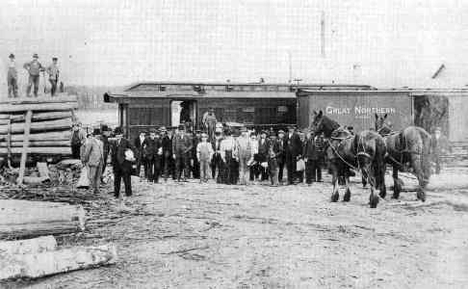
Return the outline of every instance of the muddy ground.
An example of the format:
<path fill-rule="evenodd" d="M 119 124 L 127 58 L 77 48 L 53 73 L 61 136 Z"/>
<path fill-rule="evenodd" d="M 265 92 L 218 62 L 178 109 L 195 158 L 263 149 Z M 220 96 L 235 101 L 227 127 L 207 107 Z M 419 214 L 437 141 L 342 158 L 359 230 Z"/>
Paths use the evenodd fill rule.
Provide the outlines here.
<path fill-rule="evenodd" d="M 271 187 L 266 184 L 243 186 L 218 185 L 214 183 L 200 184 L 195 181 L 184 183 L 150 184 L 134 179 L 135 196 L 127 201 L 129 212 L 120 212 L 117 203 L 107 191 L 98 199 L 85 205 L 89 215 L 88 230 L 82 235 L 65 237 L 59 240 L 64 246 L 72 244 L 95 244 L 110 242 L 117 244 L 120 261 L 116 265 L 58 275 L 38 280 L 9 283 L 6 287 L 55 288 L 463 288 L 468 286 L 468 173 L 458 168 L 433 178 L 426 203 L 417 202 L 415 193 L 402 193 L 400 200 L 387 199 L 381 201 L 377 209 L 370 209 L 367 204 L 369 189 L 363 189 L 356 178 L 353 183 L 351 203 L 329 203 L 331 187 L 328 182 L 309 185 Z M 405 179 L 407 185 L 415 180 Z"/>

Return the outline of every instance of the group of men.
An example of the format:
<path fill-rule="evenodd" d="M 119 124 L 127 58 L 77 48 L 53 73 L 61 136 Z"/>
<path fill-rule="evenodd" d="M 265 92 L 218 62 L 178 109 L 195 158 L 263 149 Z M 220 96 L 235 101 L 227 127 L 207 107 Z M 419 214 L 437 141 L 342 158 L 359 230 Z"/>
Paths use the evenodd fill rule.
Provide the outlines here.
<path fill-rule="evenodd" d="M 83 167 L 86 167 L 90 185 L 89 186 L 95 193 L 99 193 L 102 180 L 102 176 L 106 168 L 109 154 L 111 158 L 112 169 L 114 176 L 114 194 L 117 199 L 121 196 L 120 191 L 121 183 L 123 179 L 125 190 L 125 196 L 132 196 L 131 176 L 134 170 L 136 160 L 132 155 L 134 148 L 128 140 L 124 138 L 122 129 L 118 127 L 111 132 L 107 125 L 103 125 L 99 128 L 95 128 L 92 132 L 85 133 L 79 122 L 73 125 L 71 140 L 72 158 L 81 160 Z"/>
<path fill-rule="evenodd" d="M 281 130 L 276 132 L 272 130 L 258 132 L 250 131 L 243 127 L 237 130 L 227 129 L 221 131 L 211 132 L 215 135 L 211 139 L 208 133 L 197 130 L 193 131 L 187 130 L 184 125 L 180 125 L 177 130 L 168 131 L 165 127 L 150 130 L 149 135 L 144 130 L 135 138 L 133 144 L 136 151 L 137 167 L 136 174 L 140 175 L 140 169 L 144 168 L 144 178 L 151 182 L 157 183 L 162 175 L 165 181 L 170 177 L 179 182 L 184 181 L 192 177 L 205 183 L 211 177 L 219 183 L 230 184 L 247 184 L 255 180 L 264 181 L 270 181 L 272 185 L 278 185 L 283 183 L 283 174 L 285 166 L 287 171 L 287 184 L 293 184 L 304 181 L 304 173 L 306 182 L 310 184 L 315 181 L 321 181 L 321 175 L 323 142 L 321 135 L 315 135 L 312 130 L 305 133 L 298 131 L 292 126 L 288 127 L 288 133 Z M 301 161 L 305 162 L 305 169 L 296 170 L 296 164 Z"/>
<path fill-rule="evenodd" d="M 55 95 L 57 91 L 57 86 L 59 82 L 59 75 L 60 73 L 58 65 L 58 57 L 52 57 L 52 62 L 49 66 L 45 67 L 38 61 L 39 57 L 36 53 L 32 55 L 32 60 L 27 62 L 22 67 L 28 71 L 28 77 L 27 96 L 30 97 L 32 87 L 34 97 L 37 97 L 39 88 L 40 74 L 47 71 L 49 81 L 51 85 L 51 96 Z M 18 71 L 16 65 L 15 56 L 12 52 L 9 56 L 9 61 L 7 77 L 8 91 L 8 98 L 18 98 Z"/>

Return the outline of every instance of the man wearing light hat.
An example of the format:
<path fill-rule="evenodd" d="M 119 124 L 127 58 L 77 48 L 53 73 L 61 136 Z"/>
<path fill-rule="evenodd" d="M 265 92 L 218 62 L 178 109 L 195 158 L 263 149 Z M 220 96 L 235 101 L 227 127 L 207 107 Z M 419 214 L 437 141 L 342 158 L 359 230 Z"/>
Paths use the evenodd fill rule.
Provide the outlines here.
<path fill-rule="evenodd" d="M 94 191 L 95 194 L 99 193 L 100 179 L 101 181 L 102 166 L 104 161 L 103 156 L 103 143 L 98 139 L 101 133 L 99 128 L 95 128 L 92 133 L 88 134 L 88 138 L 84 146 L 84 150 L 82 155 L 81 160 L 84 166 L 88 167 L 88 177 L 90 182 L 90 186 Z"/>
<path fill-rule="evenodd" d="M 53 57 L 52 59 L 52 63 L 46 70 L 49 76 L 49 81 L 51 84 L 51 96 L 53 97 L 55 94 L 57 89 L 57 85 L 59 77 L 59 69 L 57 63 L 58 59 L 57 57 Z"/>
<path fill-rule="evenodd" d="M 10 60 L 9 65 L 7 77 L 8 91 L 8 97 L 10 98 L 12 97 L 17 98 L 18 96 L 18 76 L 16 67 L 15 58 L 14 54 L 10 54 L 9 57 Z"/>
<path fill-rule="evenodd" d="M 249 163 L 253 163 L 253 156 L 251 142 L 248 133 L 247 128 L 241 127 L 240 131 L 241 133 L 240 137 L 238 137 L 236 141 L 238 160 L 239 158 L 239 181 L 241 185 L 247 185 L 249 178 Z"/>
<path fill-rule="evenodd" d="M 28 71 L 29 75 L 28 85 L 27 90 L 27 96 L 30 97 L 31 87 L 34 86 L 34 96 L 37 97 L 38 95 L 39 84 L 40 76 L 40 72 L 43 72 L 44 70 L 43 66 L 41 64 L 38 60 L 38 54 L 34 53 L 36 54 L 33 54 L 33 60 L 24 64 L 24 68 Z"/>

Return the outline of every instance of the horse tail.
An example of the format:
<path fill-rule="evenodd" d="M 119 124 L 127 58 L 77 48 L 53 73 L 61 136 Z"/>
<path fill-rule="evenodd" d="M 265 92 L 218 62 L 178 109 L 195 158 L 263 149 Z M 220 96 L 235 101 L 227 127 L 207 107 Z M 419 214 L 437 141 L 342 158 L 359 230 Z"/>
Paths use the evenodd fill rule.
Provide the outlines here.
<path fill-rule="evenodd" d="M 423 188 L 427 186 L 431 174 L 430 159 L 430 135 L 424 130 L 420 128 L 412 127 L 405 130 L 406 146 L 406 150 L 409 152 L 411 165 L 417 178 L 418 178 L 419 185 Z"/>
<path fill-rule="evenodd" d="M 385 141 L 380 135 L 379 135 L 374 138 L 374 143 L 375 145 L 374 150 L 373 169 L 376 181 L 376 187 L 380 189 L 384 186 L 385 186 L 385 181 L 386 163 L 385 158 L 387 151 Z"/>

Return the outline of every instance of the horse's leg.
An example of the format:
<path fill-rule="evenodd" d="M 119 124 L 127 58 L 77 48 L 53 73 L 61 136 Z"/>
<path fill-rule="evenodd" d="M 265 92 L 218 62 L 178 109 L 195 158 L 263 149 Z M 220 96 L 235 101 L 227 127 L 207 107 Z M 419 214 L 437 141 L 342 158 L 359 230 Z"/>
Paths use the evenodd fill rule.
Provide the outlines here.
<path fill-rule="evenodd" d="M 330 165 L 332 172 L 332 178 L 333 188 L 331 198 L 331 202 L 337 202 L 339 198 L 338 178 L 339 174 L 338 169 L 339 169 L 337 165 L 336 164 L 332 164 Z"/>
<path fill-rule="evenodd" d="M 349 202 L 351 197 L 350 185 L 350 181 L 349 176 L 346 175 L 345 178 L 345 184 L 346 188 L 345 193 L 343 199 L 344 202 Z"/>
<path fill-rule="evenodd" d="M 362 178 L 362 182 L 363 188 L 366 188 L 367 184 L 367 180 L 363 175 Z"/>
<path fill-rule="evenodd" d="M 400 193 L 402 189 L 403 182 L 398 178 L 398 166 L 394 164 L 393 167 L 393 173 L 392 175 L 394 183 L 393 194 L 392 198 L 397 199 L 399 198 Z"/>
<path fill-rule="evenodd" d="M 378 176 L 379 180 L 378 181 L 380 193 L 380 196 L 383 200 L 386 196 L 386 190 L 385 179 L 386 165 L 385 163 L 382 165 L 384 166 L 379 169 Z"/>
<path fill-rule="evenodd" d="M 367 165 L 363 170 L 363 173 L 365 173 L 367 179 L 370 185 L 370 191 L 369 200 L 370 208 L 376 208 L 379 202 L 379 197 L 375 192 L 375 178 L 373 178 L 370 166 Z"/>
<path fill-rule="evenodd" d="M 427 185 L 427 181 L 425 177 L 422 159 L 423 156 L 419 154 L 412 154 L 411 157 L 411 165 L 414 169 L 414 173 L 417 177 L 419 186 L 416 193 L 418 199 L 420 200 L 425 203 L 426 197 L 424 189 Z"/>

